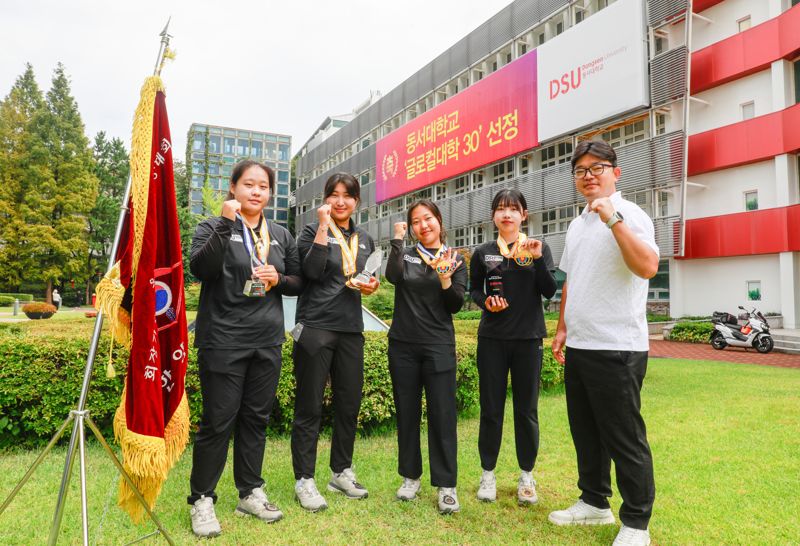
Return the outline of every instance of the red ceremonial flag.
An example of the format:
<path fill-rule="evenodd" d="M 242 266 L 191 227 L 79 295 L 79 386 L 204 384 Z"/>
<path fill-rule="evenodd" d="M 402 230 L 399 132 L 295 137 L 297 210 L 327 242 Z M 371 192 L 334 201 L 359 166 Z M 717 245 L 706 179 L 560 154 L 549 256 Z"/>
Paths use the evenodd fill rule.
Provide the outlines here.
<path fill-rule="evenodd" d="M 189 410 L 184 387 L 188 348 L 184 295 L 182 256 L 174 186 L 172 146 L 162 83 L 155 75 L 144 82 L 135 118 L 131 152 L 131 190 L 130 207 L 120 243 L 117 263 L 98 289 L 98 305 L 111 316 L 113 335 L 130 348 L 130 352 L 123 394 L 114 422 L 115 436 L 122 446 L 124 466 L 152 508 L 169 471 L 181 455 L 188 440 Z M 119 504 L 137 521 L 143 510 L 125 481 L 121 479 Z"/>

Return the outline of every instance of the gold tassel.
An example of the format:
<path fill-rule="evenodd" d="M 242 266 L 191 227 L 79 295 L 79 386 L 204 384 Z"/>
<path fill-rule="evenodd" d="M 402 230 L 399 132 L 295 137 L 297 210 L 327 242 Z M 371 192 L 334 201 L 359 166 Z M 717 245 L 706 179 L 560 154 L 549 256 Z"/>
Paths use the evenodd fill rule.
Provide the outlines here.
<path fill-rule="evenodd" d="M 110 338 L 110 347 L 107 366 L 106 371 L 106 376 L 109 380 L 115 378 L 115 371 L 112 360 L 113 356 L 113 349 L 114 339 L 113 334 Z"/>

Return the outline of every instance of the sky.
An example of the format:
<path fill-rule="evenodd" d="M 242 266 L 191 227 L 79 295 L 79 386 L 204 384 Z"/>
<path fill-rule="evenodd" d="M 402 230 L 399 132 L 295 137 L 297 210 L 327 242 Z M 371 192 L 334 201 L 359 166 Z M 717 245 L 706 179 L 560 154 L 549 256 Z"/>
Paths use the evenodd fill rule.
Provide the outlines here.
<path fill-rule="evenodd" d="M 187 131 L 192 122 L 213 124 L 292 135 L 292 154 L 304 144 L 327 115 L 347 113 L 367 98 L 372 89 L 385 94 L 508 4 L 511 0 L 406 0 L 395 2 L 376 0 L 301 1 L 181 1 L 3 0 L 0 6 L 0 97 L 5 97 L 29 61 L 44 92 L 49 88 L 53 70 L 59 61 L 64 64 L 90 140 L 101 129 L 111 137 L 121 138 L 129 148 L 132 118 L 144 78 L 153 72 L 159 45 L 159 34 L 170 16 L 171 47 L 178 55 L 162 71 L 174 147 L 181 152 L 175 157 L 182 160 Z"/>

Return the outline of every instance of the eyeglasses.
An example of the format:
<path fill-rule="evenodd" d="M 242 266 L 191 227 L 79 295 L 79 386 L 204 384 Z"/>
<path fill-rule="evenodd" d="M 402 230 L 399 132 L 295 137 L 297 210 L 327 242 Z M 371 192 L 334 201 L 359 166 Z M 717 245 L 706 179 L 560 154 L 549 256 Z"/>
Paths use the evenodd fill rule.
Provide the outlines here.
<path fill-rule="evenodd" d="M 589 173 L 596 177 L 602 175 L 606 168 L 614 168 L 614 165 L 610 164 L 597 163 L 597 164 L 592 165 L 588 168 L 578 167 L 573 172 L 575 179 L 580 179 L 585 178 L 586 174 Z"/>

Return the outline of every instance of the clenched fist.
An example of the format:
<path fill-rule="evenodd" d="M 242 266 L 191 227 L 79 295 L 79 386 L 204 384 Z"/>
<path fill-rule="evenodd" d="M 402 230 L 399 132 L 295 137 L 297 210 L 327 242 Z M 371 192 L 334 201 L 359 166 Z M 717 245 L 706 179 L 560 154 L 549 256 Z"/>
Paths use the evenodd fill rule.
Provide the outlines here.
<path fill-rule="evenodd" d="M 241 209 L 241 203 L 235 199 L 231 199 L 224 202 L 222 208 L 221 215 L 224 217 L 234 221 L 236 217 L 236 214 L 240 213 Z"/>
<path fill-rule="evenodd" d="M 394 240 L 404 240 L 408 229 L 406 222 L 398 222 L 394 224 Z"/>

